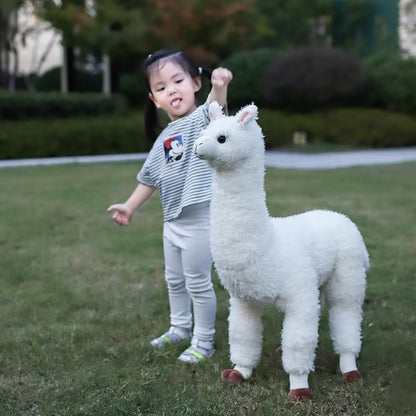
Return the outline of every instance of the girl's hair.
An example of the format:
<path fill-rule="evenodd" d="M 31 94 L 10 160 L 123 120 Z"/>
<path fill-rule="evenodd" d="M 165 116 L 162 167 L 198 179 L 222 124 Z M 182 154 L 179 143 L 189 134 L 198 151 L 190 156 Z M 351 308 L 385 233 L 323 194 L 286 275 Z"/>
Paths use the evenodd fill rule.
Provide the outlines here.
<path fill-rule="evenodd" d="M 178 65 L 193 78 L 204 75 L 210 80 L 212 71 L 208 69 L 197 67 L 195 64 L 185 52 L 173 49 L 162 49 L 150 55 L 144 60 L 143 67 L 143 76 L 147 95 L 145 113 L 145 134 L 147 138 L 153 142 L 155 141 L 162 127 L 161 127 L 156 106 L 149 96 L 151 92 L 150 83 L 150 75 L 154 70 L 158 70 L 168 61 L 172 62 Z"/>

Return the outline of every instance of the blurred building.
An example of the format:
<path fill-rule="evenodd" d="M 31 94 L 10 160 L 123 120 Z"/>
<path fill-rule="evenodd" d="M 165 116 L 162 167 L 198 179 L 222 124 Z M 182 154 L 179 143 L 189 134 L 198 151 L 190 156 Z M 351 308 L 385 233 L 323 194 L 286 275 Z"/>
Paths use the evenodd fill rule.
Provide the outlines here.
<path fill-rule="evenodd" d="M 405 55 L 413 56 L 416 57 L 416 0 L 400 0 L 400 10 L 399 33 L 400 45 L 402 50 Z"/>
<path fill-rule="evenodd" d="M 18 22 L 21 33 L 18 38 L 19 52 L 19 74 L 37 73 L 39 75 L 53 67 L 62 66 L 62 55 L 61 36 L 59 32 L 50 27 L 50 25 L 41 21 L 34 16 L 33 11 L 29 6 L 21 9 L 18 15 Z"/>

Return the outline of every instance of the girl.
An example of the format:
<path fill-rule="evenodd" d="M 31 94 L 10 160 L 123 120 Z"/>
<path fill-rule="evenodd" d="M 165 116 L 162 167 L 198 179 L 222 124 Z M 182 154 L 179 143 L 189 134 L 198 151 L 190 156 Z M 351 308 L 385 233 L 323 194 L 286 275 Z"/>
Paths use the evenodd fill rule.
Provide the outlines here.
<path fill-rule="evenodd" d="M 202 88 L 201 75 L 208 72 L 197 67 L 184 52 L 173 50 L 160 50 L 146 59 L 144 63 L 144 77 L 149 99 L 145 119 L 146 136 L 155 141 L 146 161 L 137 176 L 139 184 L 125 203 L 112 205 L 107 210 L 113 212 L 113 219 L 119 224 L 124 225 L 129 223 L 134 213 L 157 189 L 161 200 L 164 220 L 163 239 L 165 266 L 165 278 L 167 283 L 170 309 L 170 327 L 168 331 L 152 341 L 152 345 L 159 348 L 191 338 L 191 345 L 179 357 L 180 361 L 196 363 L 212 356 L 215 351 L 213 340 L 215 329 L 216 299 L 211 280 L 212 259 L 209 247 L 209 204 L 211 193 L 211 170 L 193 154 L 193 144 L 203 128 L 209 123 L 208 107 L 210 102 L 217 101 L 224 107 L 226 103 L 228 85 L 232 79 L 232 73 L 224 68 L 217 68 L 210 73 L 211 91 L 204 105 L 196 106 L 196 93 Z M 157 108 L 165 111 L 171 121 L 156 139 L 156 129 L 158 125 Z M 194 317 L 194 326 L 192 332 L 192 308 Z"/>

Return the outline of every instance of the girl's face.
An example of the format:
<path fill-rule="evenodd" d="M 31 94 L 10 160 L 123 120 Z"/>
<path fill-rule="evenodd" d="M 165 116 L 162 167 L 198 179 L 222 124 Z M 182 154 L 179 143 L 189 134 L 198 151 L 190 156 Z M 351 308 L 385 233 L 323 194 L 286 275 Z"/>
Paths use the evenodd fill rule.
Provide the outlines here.
<path fill-rule="evenodd" d="M 156 106 L 167 113 L 171 121 L 181 118 L 193 112 L 196 108 L 195 94 L 201 87 L 201 81 L 199 77 L 193 78 L 177 64 L 168 60 L 150 74 L 149 80 L 151 92 L 149 96 Z"/>

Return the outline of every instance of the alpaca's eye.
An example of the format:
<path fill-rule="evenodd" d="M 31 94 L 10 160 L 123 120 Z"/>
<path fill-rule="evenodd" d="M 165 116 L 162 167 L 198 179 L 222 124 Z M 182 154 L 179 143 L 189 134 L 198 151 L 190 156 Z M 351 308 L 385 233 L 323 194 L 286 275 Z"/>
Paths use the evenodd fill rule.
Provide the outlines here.
<path fill-rule="evenodd" d="M 222 144 L 226 142 L 226 137 L 223 135 L 221 135 L 217 137 L 217 139 L 218 143 Z"/>

